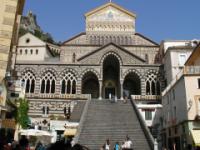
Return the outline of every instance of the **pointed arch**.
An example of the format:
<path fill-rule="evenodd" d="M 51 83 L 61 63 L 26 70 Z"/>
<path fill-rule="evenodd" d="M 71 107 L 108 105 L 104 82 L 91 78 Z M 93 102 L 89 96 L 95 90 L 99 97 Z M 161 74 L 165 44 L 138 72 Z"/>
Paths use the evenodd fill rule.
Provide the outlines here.
<path fill-rule="evenodd" d="M 76 94 L 76 90 L 77 78 L 77 74 L 75 70 L 71 69 L 65 69 L 60 75 L 61 80 L 60 84 L 61 88 L 61 94 Z"/>
<path fill-rule="evenodd" d="M 48 70 L 45 72 L 43 72 L 41 80 L 40 91 L 42 93 L 50 94 L 51 93 L 55 93 L 56 76 L 52 71 L 53 70 Z"/>
<path fill-rule="evenodd" d="M 107 52 L 109 53 L 105 53 L 102 57 L 100 61 L 100 65 L 102 66 L 104 61 L 109 55 L 113 55 L 114 56 L 118 59 L 120 66 L 123 65 L 123 62 L 120 56 L 116 53 L 112 51 Z"/>
<path fill-rule="evenodd" d="M 35 86 L 36 78 L 34 74 L 31 70 L 27 70 L 27 72 L 24 72 L 21 79 L 21 84 L 22 82 L 25 89 L 25 92 L 28 93 L 34 93 L 35 91 Z"/>

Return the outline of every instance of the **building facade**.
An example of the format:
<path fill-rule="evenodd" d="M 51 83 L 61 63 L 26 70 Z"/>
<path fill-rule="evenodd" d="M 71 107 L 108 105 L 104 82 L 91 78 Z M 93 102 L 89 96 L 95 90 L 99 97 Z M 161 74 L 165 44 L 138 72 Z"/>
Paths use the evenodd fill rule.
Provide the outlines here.
<path fill-rule="evenodd" d="M 2 118 L 5 114 L 5 110 L 6 110 L 5 106 L 5 102 L 7 94 L 6 95 L 7 89 L 5 83 L 5 78 L 7 70 L 10 65 L 9 63 L 11 59 L 11 55 L 10 55 L 14 45 L 17 45 L 17 42 L 18 28 L 20 24 L 20 20 L 22 12 L 24 5 L 25 0 L 14 0 L 16 1 L 10 0 L 0 0 L 1 5 L 0 6 L 0 118 Z"/>
<path fill-rule="evenodd" d="M 136 15 L 133 13 L 113 3 L 108 3 L 85 14 L 86 27 L 86 31 L 77 35 L 66 41 L 60 46 L 51 45 L 40 40 L 28 33 L 20 38 L 16 52 L 15 61 L 15 69 L 17 73 L 17 78 L 24 84 L 26 95 L 30 104 L 30 115 L 34 118 L 43 116 L 43 107 L 48 108 L 48 115 L 63 115 L 63 110 L 68 103 L 77 100 L 85 99 L 89 93 L 92 99 L 108 99 L 110 95 L 114 99 L 123 99 L 132 95 L 138 103 L 147 105 L 151 103 L 156 104 L 160 104 L 160 95 L 163 88 L 163 75 L 161 69 L 161 65 L 158 61 L 157 56 L 159 49 L 159 45 L 151 40 L 140 34 L 135 32 L 135 27 Z M 55 51 L 59 52 L 59 56 L 54 56 L 53 53 Z M 158 108 L 155 105 L 151 107 Z"/>
<path fill-rule="evenodd" d="M 162 139 L 164 147 L 171 149 L 174 145 L 178 149 L 183 150 L 192 148 L 194 146 L 199 144 L 197 140 L 197 135 L 199 135 L 199 130 L 200 126 L 198 118 L 199 114 L 199 72 L 199 65 L 198 63 L 199 59 L 196 54 L 199 50 L 199 45 L 194 51 L 195 45 L 192 44 L 188 45 L 183 46 L 177 46 L 177 45 L 167 49 L 168 53 L 165 55 L 164 59 L 169 60 L 168 63 L 163 64 L 166 66 L 171 66 L 171 70 L 176 69 L 173 73 L 171 77 L 172 81 L 170 81 L 168 85 L 162 94 L 162 101 L 163 109 L 162 118 L 163 116 L 162 125 Z M 193 44 L 193 41 L 188 42 Z M 193 63 L 188 63 L 193 61 Z"/>

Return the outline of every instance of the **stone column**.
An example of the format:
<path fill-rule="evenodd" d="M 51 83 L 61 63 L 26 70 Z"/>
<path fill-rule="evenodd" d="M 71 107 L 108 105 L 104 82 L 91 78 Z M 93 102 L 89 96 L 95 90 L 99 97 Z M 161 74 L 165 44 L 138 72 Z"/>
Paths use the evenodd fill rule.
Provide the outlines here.
<path fill-rule="evenodd" d="M 123 82 L 125 81 L 121 80 L 120 81 L 120 87 L 121 95 L 120 93 L 121 98 L 119 99 L 123 100 L 124 99 L 123 96 Z"/>
<path fill-rule="evenodd" d="M 39 95 L 41 92 L 41 81 L 39 77 L 36 77 L 35 86 L 35 92 L 34 90 L 35 95 Z"/>
<path fill-rule="evenodd" d="M 81 92 L 82 85 L 82 81 L 81 78 L 78 78 L 77 82 L 76 83 L 76 94 L 81 94 L 82 90 Z"/>
<path fill-rule="evenodd" d="M 141 95 L 144 95 L 142 96 L 146 95 L 146 89 L 145 85 L 146 87 L 145 79 L 143 77 L 141 80 Z"/>
<path fill-rule="evenodd" d="M 56 81 L 55 82 L 55 94 L 57 95 L 61 94 L 61 78 L 58 77 Z"/>
<path fill-rule="evenodd" d="M 102 80 L 99 80 L 99 100 L 102 100 L 102 87 L 103 83 L 102 85 Z"/>

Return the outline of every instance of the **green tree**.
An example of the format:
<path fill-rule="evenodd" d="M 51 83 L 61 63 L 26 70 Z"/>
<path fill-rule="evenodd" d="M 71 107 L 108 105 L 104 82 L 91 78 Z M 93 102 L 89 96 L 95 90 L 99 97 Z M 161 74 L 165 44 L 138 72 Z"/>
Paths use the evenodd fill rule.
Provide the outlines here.
<path fill-rule="evenodd" d="M 11 105 L 12 112 L 11 112 L 13 115 L 17 124 L 19 125 L 19 128 L 26 129 L 27 129 L 29 123 L 29 119 L 28 115 L 29 105 L 27 100 L 25 99 L 19 98 L 21 99 L 19 99 L 14 102 L 13 102 L 9 100 L 7 101 L 9 102 L 7 102 L 10 107 Z"/>

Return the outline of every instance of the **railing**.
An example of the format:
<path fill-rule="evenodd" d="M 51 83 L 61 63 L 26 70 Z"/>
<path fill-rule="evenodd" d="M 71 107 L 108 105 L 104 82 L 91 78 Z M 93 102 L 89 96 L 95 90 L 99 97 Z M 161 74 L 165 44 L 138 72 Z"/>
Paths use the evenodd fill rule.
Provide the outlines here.
<path fill-rule="evenodd" d="M 83 112 L 81 116 L 80 122 L 78 127 L 77 132 L 74 138 L 74 143 L 78 143 L 79 139 L 83 126 L 83 124 L 85 121 L 88 110 L 89 105 L 91 101 L 91 96 L 90 96 L 85 105 Z"/>
<path fill-rule="evenodd" d="M 88 94 L 40 94 L 28 93 L 24 95 L 26 96 L 24 97 L 29 98 L 48 98 L 52 99 L 56 98 L 65 99 L 76 99 L 87 100 L 89 96 Z"/>
<path fill-rule="evenodd" d="M 162 93 L 162 97 L 163 96 L 170 90 L 172 86 L 176 84 L 177 81 L 184 75 L 200 75 L 200 66 L 185 66 L 176 76 L 171 82 L 165 89 Z"/>
<path fill-rule="evenodd" d="M 136 113 L 137 117 L 139 120 L 141 127 L 142 128 L 146 138 L 147 138 L 148 143 L 151 149 L 152 150 L 154 149 L 154 141 L 153 137 L 148 128 L 146 125 L 145 121 L 142 116 L 138 109 L 136 104 L 134 100 L 135 99 L 130 99 L 131 105 L 132 103 L 133 108 Z"/>
<path fill-rule="evenodd" d="M 161 100 L 161 96 L 159 95 L 131 95 L 132 99 L 137 100 Z"/>

